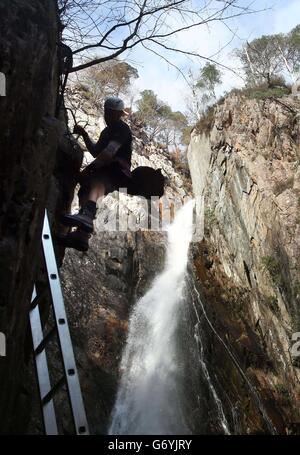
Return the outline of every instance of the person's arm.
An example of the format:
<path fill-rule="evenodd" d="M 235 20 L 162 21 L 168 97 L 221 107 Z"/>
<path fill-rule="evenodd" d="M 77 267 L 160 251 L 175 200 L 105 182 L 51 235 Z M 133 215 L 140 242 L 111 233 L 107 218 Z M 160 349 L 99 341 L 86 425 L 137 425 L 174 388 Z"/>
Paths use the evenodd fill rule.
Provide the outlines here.
<path fill-rule="evenodd" d="M 97 158 L 84 169 L 81 173 L 81 178 L 88 176 L 92 173 L 96 171 L 100 168 L 109 164 L 113 161 L 116 153 L 121 145 L 120 144 L 113 141 L 111 141 L 106 148 L 102 150 L 102 151 Z"/>
<path fill-rule="evenodd" d="M 111 140 L 109 143 L 101 152 L 92 163 L 92 166 L 98 168 L 109 165 L 114 159 L 116 155 L 117 152 L 121 146 L 121 144 L 116 141 Z"/>
<path fill-rule="evenodd" d="M 77 134 L 82 137 L 85 143 L 87 149 L 91 154 L 95 159 L 97 157 L 99 152 L 97 147 L 96 146 L 96 145 L 90 138 L 88 134 L 83 127 L 79 125 L 75 125 L 74 127 L 73 134 Z"/>

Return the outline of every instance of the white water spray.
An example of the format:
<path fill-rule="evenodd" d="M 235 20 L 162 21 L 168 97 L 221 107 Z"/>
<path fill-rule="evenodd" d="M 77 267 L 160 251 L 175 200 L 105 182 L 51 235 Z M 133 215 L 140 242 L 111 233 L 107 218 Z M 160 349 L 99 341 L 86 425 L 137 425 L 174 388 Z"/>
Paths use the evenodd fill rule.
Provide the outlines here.
<path fill-rule="evenodd" d="M 181 404 L 181 395 L 179 383 L 180 369 L 176 349 L 176 330 L 178 326 L 180 304 L 183 302 L 183 295 L 184 281 L 188 258 L 188 250 L 192 237 L 193 215 L 194 201 L 190 201 L 179 210 L 174 221 L 168 229 L 168 248 L 165 268 L 161 275 L 156 278 L 148 292 L 137 302 L 130 319 L 127 343 L 122 357 L 121 368 L 123 372 L 113 412 L 109 434 L 186 434 L 191 433 L 185 422 Z"/>

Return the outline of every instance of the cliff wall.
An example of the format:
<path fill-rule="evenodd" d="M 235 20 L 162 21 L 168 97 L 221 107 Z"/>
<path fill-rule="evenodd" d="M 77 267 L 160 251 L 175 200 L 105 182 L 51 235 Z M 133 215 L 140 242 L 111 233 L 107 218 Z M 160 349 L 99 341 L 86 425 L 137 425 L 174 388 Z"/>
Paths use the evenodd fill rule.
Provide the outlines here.
<path fill-rule="evenodd" d="M 55 108 L 57 84 L 57 46 L 58 28 L 56 10 L 54 2 L 45 0 L 34 0 L 30 2 L 23 0 L 2 1 L 0 7 L 0 71 L 6 76 L 6 96 L 0 98 L 0 137 L 1 159 L 0 179 L 1 184 L 0 227 L 0 270 L 1 274 L 0 295 L 0 331 L 6 335 L 7 347 L 7 356 L 0 358 L 0 410 L 1 432 L 17 432 L 24 419 L 28 400 L 24 370 L 24 347 L 28 326 L 28 310 L 38 258 L 43 216 L 48 194 L 51 176 L 54 167 L 57 143 L 56 122 L 53 118 Z"/>
<path fill-rule="evenodd" d="M 292 357 L 292 334 L 299 331 L 300 273 L 298 261 L 300 246 L 299 194 L 300 190 L 300 140 L 299 99 L 291 96 L 261 100 L 251 99 L 242 94 L 232 94 L 216 107 L 210 121 L 202 121 L 193 132 L 188 157 L 194 193 L 205 202 L 199 210 L 204 221 L 204 238 L 194 256 L 194 264 L 207 310 L 213 317 L 218 330 L 258 392 L 270 418 L 278 431 L 283 433 L 296 431 L 299 418 L 299 357 Z M 226 368 L 216 347 L 211 353 L 210 362 L 216 364 L 221 377 Z M 237 382 L 233 372 L 221 380 L 230 396 Z M 246 424 L 244 430 L 253 431 L 265 431 L 253 415 L 252 422 Z M 241 390 L 236 396 L 237 401 L 244 402 Z M 213 333 L 210 346 L 216 342 Z"/>

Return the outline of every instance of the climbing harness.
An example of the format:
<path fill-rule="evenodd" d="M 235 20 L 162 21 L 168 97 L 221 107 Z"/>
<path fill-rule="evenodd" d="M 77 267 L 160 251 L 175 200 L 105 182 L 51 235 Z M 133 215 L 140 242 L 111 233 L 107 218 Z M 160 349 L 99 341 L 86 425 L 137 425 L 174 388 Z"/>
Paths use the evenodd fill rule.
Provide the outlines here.
<path fill-rule="evenodd" d="M 47 213 L 47 211 L 45 211 L 42 239 L 45 267 L 47 274 L 49 288 L 51 295 L 52 306 L 55 325 L 44 336 L 40 313 L 39 305 L 43 297 L 44 293 L 38 293 L 34 285 L 31 303 L 30 313 L 29 313 L 37 375 L 45 430 L 46 435 L 55 435 L 59 434 L 54 401 L 54 397 L 63 385 L 67 384 L 67 392 L 70 403 L 71 411 L 76 435 L 89 435 L 89 430 L 77 371 L 64 303 L 52 240 Z M 63 375 L 53 387 L 51 383 L 46 350 L 49 342 L 56 333 L 61 354 Z"/>

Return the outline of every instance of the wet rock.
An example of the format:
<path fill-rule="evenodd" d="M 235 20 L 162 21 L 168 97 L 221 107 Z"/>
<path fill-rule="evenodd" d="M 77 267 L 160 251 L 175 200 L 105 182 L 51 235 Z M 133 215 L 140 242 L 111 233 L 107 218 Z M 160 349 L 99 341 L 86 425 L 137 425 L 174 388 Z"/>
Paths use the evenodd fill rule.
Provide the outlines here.
<path fill-rule="evenodd" d="M 291 343 L 291 333 L 299 331 L 299 301 L 295 287 L 299 280 L 298 260 L 300 249 L 299 198 L 299 163 L 300 125 L 295 116 L 300 107 L 300 101 L 290 96 L 262 101 L 250 100 L 243 96 L 230 95 L 215 110 L 215 125 L 208 134 L 193 133 L 188 155 L 194 191 L 199 200 L 204 200 L 204 206 L 198 208 L 200 222 L 204 219 L 205 241 L 216 259 L 210 273 L 210 278 L 220 283 L 222 291 L 234 287 L 247 298 L 235 298 L 238 312 L 227 321 L 226 328 L 229 334 L 229 343 L 242 364 L 246 357 L 246 369 L 252 367 L 252 375 L 263 400 L 268 401 L 266 389 L 274 389 L 274 381 L 283 382 L 293 398 L 285 408 L 272 396 L 282 423 L 278 424 L 278 431 L 283 432 L 290 422 L 299 417 L 296 404 L 299 391 L 300 370 L 293 365 L 290 355 Z M 220 307 L 221 299 L 216 295 L 212 304 L 207 288 L 207 308 L 214 307 L 218 326 L 227 316 Z M 239 327 L 240 334 L 237 338 L 233 334 L 233 326 Z M 249 333 L 259 333 L 259 339 L 249 339 Z M 263 361 L 259 349 L 264 351 L 269 360 Z M 201 282 L 205 290 L 210 280 L 205 279 Z M 207 264 L 207 257 L 198 259 Z M 210 360 L 215 364 L 214 353 Z M 249 432 L 254 431 L 248 422 Z M 225 387 L 228 393 L 228 383 Z"/>
<path fill-rule="evenodd" d="M 38 255 L 44 209 L 46 204 L 51 175 L 55 164 L 57 122 L 54 118 L 57 85 L 56 69 L 57 19 L 54 2 L 34 0 L 29 3 L 23 0 L 0 3 L 0 71 L 6 75 L 6 96 L 0 98 L 1 197 L 0 212 L 0 268 L 1 274 L 0 297 L 0 331 L 7 335 L 7 358 L 0 358 L 0 410 L 1 432 L 15 432 L 22 431 L 24 423 L 28 420 L 28 405 L 30 397 L 24 388 L 26 383 L 24 360 L 24 348 L 28 322 L 28 309 Z"/>

